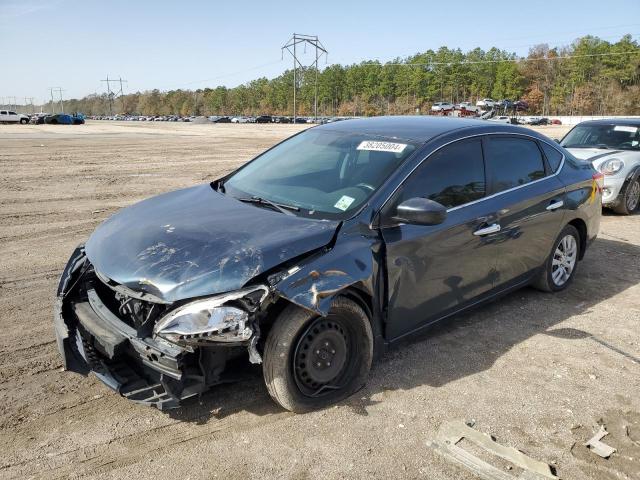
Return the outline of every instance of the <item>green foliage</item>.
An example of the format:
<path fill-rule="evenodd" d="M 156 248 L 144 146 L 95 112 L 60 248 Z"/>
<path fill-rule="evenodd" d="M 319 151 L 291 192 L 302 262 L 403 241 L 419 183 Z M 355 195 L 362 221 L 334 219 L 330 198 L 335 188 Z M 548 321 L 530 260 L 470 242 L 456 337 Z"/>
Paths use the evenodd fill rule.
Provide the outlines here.
<path fill-rule="evenodd" d="M 435 101 L 473 101 L 486 97 L 497 99 L 527 99 L 531 105 L 531 114 L 640 114 L 640 45 L 629 35 L 625 35 L 614 44 L 592 36 L 581 37 L 568 47 L 556 48 L 540 45 L 531 49 L 526 59 L 519 59 L 513 54 L 493 47 L 487 51 L 477 48 L 465 53 L 458 49 L 443 47 L 385 63 L 369 61 L 347 66 L 331 65 L 320 72 L 308 68 L 297 70 L 297 109 L 299 115 L 311 115 L 314 111 L 315 81 L 317 75 L 318 111 L 319 115 L 366 115 L 414 113 L 418 109 L 425 113 Z M 287 70 L 275 79 L 260 78 L 233 88 L 221 86 L 194 91 L 184 90 L 136 92 L 111 101 L 113 113 L 153 115 L 179 114 L 184 115 L 293 114 L 293 71 Z M 108 114 L 110 103 L 105 93 L 65 102 L 65 111 L 79 111 L 92 115 Z"/>

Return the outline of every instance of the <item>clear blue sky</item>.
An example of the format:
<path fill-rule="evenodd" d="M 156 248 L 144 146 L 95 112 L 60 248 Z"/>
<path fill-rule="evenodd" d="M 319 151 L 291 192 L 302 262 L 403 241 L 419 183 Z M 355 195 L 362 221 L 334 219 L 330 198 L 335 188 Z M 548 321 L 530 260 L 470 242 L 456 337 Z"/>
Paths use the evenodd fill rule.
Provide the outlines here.
<path fill-rule="evenodd" d="M 544 42 L 564 46 L 580 35 L 592 34 L 613 42 L 626 32 L 640 38 L 640 0 L 571 0 L 419 1 L 370 1 L 331 0 L 287 2 L 272 0 L 191 1 L 134 0 L 0 0 L 0 96 L 35 97 L 37 103 L 48 99 L 48 87 L 63 86 L 65 99 L 105 91 L 101 80 L 107 75 L 128 79 L 125 92 L 148 89 L 193 88 L 221 85 L 234 86 L 261 76 L 274 77 L 292 65 L 289 56 L 281 61 L 280 48 L 293 33 L 317 34 L 329 52 L 329 63 L 350 63 L 376 58 L 382 61 L 442 46 L 464 49 L 497 47 L 524 55 L 533 44 Z"/>

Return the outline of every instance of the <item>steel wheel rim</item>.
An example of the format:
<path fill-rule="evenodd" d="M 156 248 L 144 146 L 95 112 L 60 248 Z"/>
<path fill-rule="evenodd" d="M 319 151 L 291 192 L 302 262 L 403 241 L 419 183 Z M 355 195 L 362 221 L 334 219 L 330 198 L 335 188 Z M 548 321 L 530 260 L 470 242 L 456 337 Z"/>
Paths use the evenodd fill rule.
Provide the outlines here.
<path fill-rule="evenodd" d="M 576 240 L 573 235 L 566 235 L 559 242 L 554 253 L 552 261 L 552 279 L 555 285 L 559 287 L 563 286 L 570 279 L 576 263 L 578 249 Z"/>
<path fill-rule="evenodd" d="M 634 181 L 629 187 L 630 189 L 627 196 L 627 208 L 630 212 L 637 208 L 640 197 L 640 184 L 638 181 Z"/>
<path fill-rule="evenodd" d="M 343 388 L 348 381 L 353 364 L 352 360 L 355 350 L 352 336 L 349 331 L 335 315 L 315 319 L 299 338 L 293 356 L 293 377 L 302 394 L 309 397 L 318 397 Z"/>

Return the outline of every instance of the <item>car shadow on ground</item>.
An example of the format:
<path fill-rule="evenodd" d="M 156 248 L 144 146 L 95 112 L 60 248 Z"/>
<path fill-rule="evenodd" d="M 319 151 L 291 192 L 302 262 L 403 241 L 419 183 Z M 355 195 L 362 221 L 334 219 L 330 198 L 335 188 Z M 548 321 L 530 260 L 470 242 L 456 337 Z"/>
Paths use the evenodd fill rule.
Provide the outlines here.
<path fill-rule="evenodd" d="M 379 402 L 370 399 L 376 394 L 391 390 L 408 390 L 421 385 L 440 387 L 462 378 L 491 368 L 500 357 L 518 344 L 535 335 L 544 334 L 559 338 L 579 340 L 589 338 L 606 348 L 639 364 L 637 356 L 600 338 L 592 332 L 555 326 L 570 318 L 586 313 L 595 305 L 616 295 L 640 282 L 640 247 L 623 241 L 598 238 L 580 263 L 574 283 L 561 293 L 550 294 L 527 288 L 512 293 L 496 301 L 438 323 L 420 335 L 395 345 L 375 363 L 366 388 L 343 403 L 358 413 L 366 415 L 366 407 Z M 263 383 L 260 366 L 252 366 L 245 371 L 247 378 L 239 383 L 216 386 L 201 397 L 186 402 L 181 408 L 169 411 L 170 416 L 179 420 L 205 423 L 212 417 L 219 419 L 243 411 L 262 416 L 284 412 L 270 398 Z"/>

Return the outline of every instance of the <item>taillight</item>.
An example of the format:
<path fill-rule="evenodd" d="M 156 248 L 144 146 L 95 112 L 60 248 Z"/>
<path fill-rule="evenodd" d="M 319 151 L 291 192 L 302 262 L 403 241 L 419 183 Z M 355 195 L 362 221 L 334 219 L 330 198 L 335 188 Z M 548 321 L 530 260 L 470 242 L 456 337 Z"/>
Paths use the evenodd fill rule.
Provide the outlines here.
<path fill-rule="evenodd" d="M 593 182 L 594 180 L 594 185 L 596 185 L 599 193 L 602 193 L 602 191 L 604 187 L 604 174 L 600 172 L 599 172 L 592 174 Z"/>

